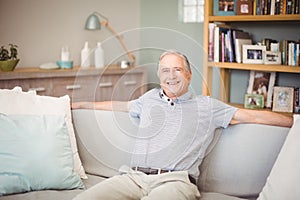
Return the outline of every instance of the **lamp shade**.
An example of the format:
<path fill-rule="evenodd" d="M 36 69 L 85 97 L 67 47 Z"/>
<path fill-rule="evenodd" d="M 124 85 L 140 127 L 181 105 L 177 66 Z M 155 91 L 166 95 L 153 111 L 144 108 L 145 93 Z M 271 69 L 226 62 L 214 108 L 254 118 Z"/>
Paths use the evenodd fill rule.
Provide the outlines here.
<path fill-rule="evenodd" d="M 95 14 L 91 14 L 91 16 L 90 14 L 86 21 L 85 28 L 85 29 L 90 30 L 97 30 L 101 29 L 99 17 Z"/>

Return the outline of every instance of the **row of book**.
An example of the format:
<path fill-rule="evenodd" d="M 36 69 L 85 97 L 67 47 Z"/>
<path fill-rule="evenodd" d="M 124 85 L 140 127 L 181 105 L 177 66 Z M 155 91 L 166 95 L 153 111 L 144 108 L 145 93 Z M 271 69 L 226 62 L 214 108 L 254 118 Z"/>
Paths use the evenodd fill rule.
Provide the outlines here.
<path fill-rule="evenodd" d="M 300 50 L 299 52 L 300 43 L 299 41 L 285 40 L 284 40 L 280 42 L 280 44 L 282 55 L 282 63 L 283 65 L 296 66 L 300 66 Z"/>
<path fill-rule="evenodd" d="M 242 61 L 242 45 L 245 44 L 252 44 L 252 40 L 250 35 L 249 33 L 242 30 L 233 29 L 225 25 L 221 24 L 214 23 L 210 23 L 209 26 L 209 30 L 208 59 L 209 61 L 220 62 L 234 62 L 241 63 Z"/>
<path fill-rule="evenodd" d="M 243 45 L 253 45 L 252 37 L 250 33 L 242 30 L 232 28 L 226 25 L 218 23 L 210 23 L 209 26 L 208 56 L 208 61 L 213 62 L 232 62 L 243 63 Z M 300 66 L 300 53 L 299 49 L 300 43 L 299 41 L 287 40 L 283 40 L 278 42 L 277 40 L 264 38 L 260 43 L 266 47 L 266 51 L 278 52 L 281 57 L 281 63 L 278 64 L 296 66 Z"/>
<path fill-rule="evenodd" d="M 254 0 L 255 9 L 256 15 L 270 15 L 289 14 L 299 14 L 300 12 L 300 8 L 299 3 L 300 5 L 300 0 Z"/>

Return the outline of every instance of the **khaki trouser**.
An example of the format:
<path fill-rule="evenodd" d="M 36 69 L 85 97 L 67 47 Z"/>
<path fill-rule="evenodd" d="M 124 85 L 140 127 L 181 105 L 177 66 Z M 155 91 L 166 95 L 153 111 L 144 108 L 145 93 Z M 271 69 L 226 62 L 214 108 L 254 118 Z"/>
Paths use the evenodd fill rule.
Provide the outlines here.
<path fill-rule="evenodd" d="M 196 186 L 189 181 L 188 174 L 186 171 L 182 171 L 159 174 L 160 175 L 147 175 L 141 172 L 137 172 L 129 169 L 127 173 L 120 175 L 115 176 L 99 183 L 91 188 L 83 192 L 73 199 L 76 200 L 141 200 L 177 200 L 195 200 L 200 198 L 200 194 Z"/>

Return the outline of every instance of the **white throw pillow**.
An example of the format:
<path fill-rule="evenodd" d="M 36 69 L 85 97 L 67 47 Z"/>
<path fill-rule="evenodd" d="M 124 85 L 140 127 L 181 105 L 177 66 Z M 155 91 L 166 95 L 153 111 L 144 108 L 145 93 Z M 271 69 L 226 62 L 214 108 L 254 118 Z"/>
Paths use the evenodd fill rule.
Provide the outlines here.
<path fill-rule="evenodd" d="M 300 147 L 300 115 L 294 115 L 294 123 L 279 154 L 265 185 L 262 191 L 259 196 L 258 200 L 293 200 L 300 199 L 299 181 L 300 179 L 300 161 L 299 157 Z"/>
<path fill-rule="evenodd" d="M 22 92 L 19 87 L 10 90 L 6 89 L 0 89 L 0 105 L 2 105 L 0 108 L 0 113 L 11 115 L 65 115 L 65 120 L 67 127 L 72 149 L 74 161 L 74 170 L 81 178 L 86 179 L 87 177 L 81 161 L 79 157 L 72 121 L 71 111 L 70 106 L 70 99 L 68 95 L 61 97 L 53 97 L 36 95 L 34 92 Z"/>

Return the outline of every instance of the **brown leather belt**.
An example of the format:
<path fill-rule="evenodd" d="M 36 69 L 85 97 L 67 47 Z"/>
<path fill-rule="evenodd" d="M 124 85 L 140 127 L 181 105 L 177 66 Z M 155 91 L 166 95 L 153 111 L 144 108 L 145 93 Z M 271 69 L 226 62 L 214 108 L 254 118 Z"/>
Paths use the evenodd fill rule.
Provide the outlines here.
<path fill-rule="evenodd" d="M 159 168 L 151 168 L 137 167 L 133 167 L 131 168 L 135 171 L 139 171 L 144 173 L 148 175 L 156 175 L 164 173 L 172 172 L 172 170 L 166 170 Z M 193 177 L 189 175 L 188 177 L 189 177 L 190 182 L 196 185 L 196 181 Z"/>
<path fill-rule="evenodd" d="M 171 170 L 167 170 L 158 168 L 151 168 L 137 167 L 133 167 L 131 168 L 135 171 L 139 171 L 144 173 L 148 175 L 155 175 L 165 173 L 172 172 Z"/>

